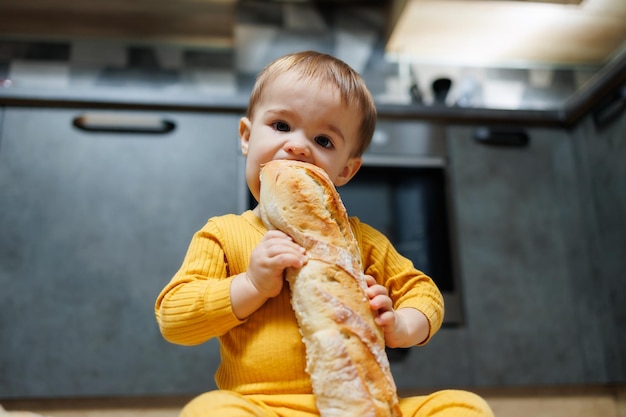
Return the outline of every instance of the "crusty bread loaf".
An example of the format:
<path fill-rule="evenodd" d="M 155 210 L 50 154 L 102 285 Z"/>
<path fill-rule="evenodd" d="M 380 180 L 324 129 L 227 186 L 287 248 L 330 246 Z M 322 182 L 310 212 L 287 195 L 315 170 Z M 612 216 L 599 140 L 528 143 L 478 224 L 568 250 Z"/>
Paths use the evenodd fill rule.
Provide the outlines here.
<path fill-rule="evenodd" d="M 313 165 L 297 161 L 277 160 L 266 164 L 261 172 L 260 213 L 267 228 L 282 230 L 307 250 L 308 263 L 300 269 L 289 269 L 286 274 L 291 290 L 291 299 L 306 349 L 307 372 L 310 376 L 318 408 L 322 417 L 384 417 L 400 415 L 395 384 L 391 374 L 382 332 L 375 322 L 365 291 L 367 287 L 362 270 L 360 250 L 352 232 L 346 211 L 335 188 L 324 171 Z"/>

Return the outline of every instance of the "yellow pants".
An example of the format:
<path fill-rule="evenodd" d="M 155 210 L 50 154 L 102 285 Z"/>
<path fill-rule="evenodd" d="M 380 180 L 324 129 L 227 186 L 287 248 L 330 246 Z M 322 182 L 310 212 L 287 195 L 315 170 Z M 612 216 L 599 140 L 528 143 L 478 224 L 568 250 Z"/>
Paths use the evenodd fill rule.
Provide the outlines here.
<path fill-rule="evenodd" d="M 181 412 L 180 417 L 308 417 L 319 416 L 314 400 L 314 395 L 243 395 L 229 391 L 211 391 L 196 397 L 185 406 Z M 444 390 L 425 396 L 402 398 L 399 403 L 402 413 L 402 417 L 493 417 L 493 413 L 486 402 L 480 397 L 470 392 L 457 390 Z"/>

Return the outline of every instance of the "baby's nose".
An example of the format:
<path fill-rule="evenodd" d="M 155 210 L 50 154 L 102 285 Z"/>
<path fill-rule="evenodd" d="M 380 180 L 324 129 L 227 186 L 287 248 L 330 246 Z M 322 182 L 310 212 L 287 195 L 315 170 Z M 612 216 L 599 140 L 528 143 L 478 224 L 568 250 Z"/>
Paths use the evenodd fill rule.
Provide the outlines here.
<path fill-rule="evenodd" d="M 309 147 L 308 141 L 301 135 L 297 134 L 293 134 L 285 144 L 285 150 L 296 155 L 304 156 L 308 156 L 310 152 Z"/>

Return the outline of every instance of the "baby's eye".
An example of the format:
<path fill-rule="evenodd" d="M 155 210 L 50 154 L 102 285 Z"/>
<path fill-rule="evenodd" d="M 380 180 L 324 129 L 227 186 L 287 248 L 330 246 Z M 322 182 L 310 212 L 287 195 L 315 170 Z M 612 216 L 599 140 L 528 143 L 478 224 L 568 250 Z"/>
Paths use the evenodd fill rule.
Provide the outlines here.
<path fill-rule="evenodd" d="M 332 142 L 328 137 L 322 136 L 318 136 L 315 138 L 315 142 L 319 145 L 325 148 L 331 148 L 333 147 L 333 143 Z"/>
<path fill-rule="evenodd" d="M 274 122 L 273 125 L 274 129 L 275 129 L 278 131 L 286 132 L 290 131 L 290 129 L 289 125 L 284 122 Z"/>

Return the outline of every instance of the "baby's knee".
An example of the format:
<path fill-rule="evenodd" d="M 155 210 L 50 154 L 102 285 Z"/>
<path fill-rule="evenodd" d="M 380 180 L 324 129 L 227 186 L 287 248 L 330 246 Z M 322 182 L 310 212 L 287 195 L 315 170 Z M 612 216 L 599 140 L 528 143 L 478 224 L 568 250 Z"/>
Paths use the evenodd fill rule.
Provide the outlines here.
<path fill-rule="evenodd" d="M 403 416 L 412 417 L 455 417 L 459 416 L 468 417 L 493 417 L 493 412 L 485 400 L 481 397 L 469 391 L 455 390 L 441 390 L 426 396 L 410 397 L 400 399 L 400 406 Z"/>
<path fill-rule="evenodd" d="M 235 392 L 222 390 L 217 390 L 204 393 L 194 398 L 181 409 L 180 417 L 207 417 L 218 416 L 222 417 L 237 416 L 263 417 L 267 415 L 261 407 L 243 396 Z"/>
<path fill-rule="evenodd" d="M 441 396 L 440 401 L 441 400 L 449 404 L 451 408 L 455 408 L 464 410 L 469 414 L 462 414 L 465 415 L 480 416 L 489 417 L 493 417 L 493 413 L 487 402 L 480 396 L 470 391 L 456 390 L 443 390 L 432 395 L 435 396 Z"/>

